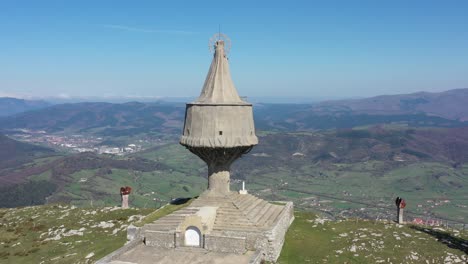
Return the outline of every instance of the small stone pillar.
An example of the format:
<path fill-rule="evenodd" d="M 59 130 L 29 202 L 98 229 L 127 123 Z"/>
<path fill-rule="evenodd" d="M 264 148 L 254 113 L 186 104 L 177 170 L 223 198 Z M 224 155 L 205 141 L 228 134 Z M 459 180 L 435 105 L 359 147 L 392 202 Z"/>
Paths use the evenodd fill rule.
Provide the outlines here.
<path fill-rule="evenodd" d="M 242 189 L 238 192 L 241 194 L 247 194 L 247 190 L 245 188 L 245 181 L 242 181 Z"/>
<path fill-rule="evenodd" d="M 126 209 L 129 208 L 129 202 L 128 204 L 129 195 L 131 192 L 132 188 L 128 186 L 124 187 L 122 187 L 120 188 L 120 192 L 122 200 L 122 204 L 121 207 L 122 209 Z"/>
<path fill-rule="evenodd" d="M 406 205 L 406 204 L 405 200 L 400 197 L 397 197 L 395 201 L 395 203 L 397 207 L 397 223 L 400 224 L 404 224 L 404 221 L 403 212 Z"/>

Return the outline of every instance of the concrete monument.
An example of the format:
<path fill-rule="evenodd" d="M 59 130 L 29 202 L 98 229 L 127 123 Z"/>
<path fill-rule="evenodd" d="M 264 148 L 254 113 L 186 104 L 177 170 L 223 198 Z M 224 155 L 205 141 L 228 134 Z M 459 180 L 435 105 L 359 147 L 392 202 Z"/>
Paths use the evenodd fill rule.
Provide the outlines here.
<path fill-rule="evenodd" d="M 147 248 L 154 248 L 151 254 L 140 247 L 117 259 L 121 261 L 132 261 L 139 256 L 146 254 L 158 255 L 169 260 L 167 263 L 174 263 L 176 257 L 180 258 L 180 254 L 189 250 L 191 255 L 185 263 L 218 262 L 206 260 L 207 256 L 222 256 L 233 263 L 259 263 L 263 260 L 276 261 L 283 245 L 285 233 L 294 219 L 292 202 L 277 203 L 273 204 L 247 193 L 244 185 L 240 192 L 230 190 L 230 166 L 237 159 L 251 150 L 258 142 L 255 132 L 252 109 L 252 104 L 246 102 L 239 96 L 231 78 L 227 56 L 230 46 L 230 41 L 224 34 L 218 33 L 210 41 L 210 47 L 214 53 L 212 62 L 200 96 L 193 103 L 187 103 L 185 121 L 180 143 L 204 161 L 208 167 L 208 188 L 188 206 L 142 227 L 137 237 L 143 240 Z M 166 263 L 162 260 L 155 263 Z M 223 260 L 218 263 L 228 263 Z"/>
<path fill-rule="evenodd" d="M 217 196 L 229 195 L 230 191 L 230 167 L 232 163 L 259 142 L 255 134 L 252 105 L 242 100 L 238 95 L 230 76 L 229 66 L 225 51 L 225 41 L 220 39 L 215 42 L 214 57 L 204 84 L 200 97 L 194 102 L 187 104 L 186 111 L 185 123 L 180 143 L 193 153 L 202 159 L 208 166 L 208 195 Z"/>

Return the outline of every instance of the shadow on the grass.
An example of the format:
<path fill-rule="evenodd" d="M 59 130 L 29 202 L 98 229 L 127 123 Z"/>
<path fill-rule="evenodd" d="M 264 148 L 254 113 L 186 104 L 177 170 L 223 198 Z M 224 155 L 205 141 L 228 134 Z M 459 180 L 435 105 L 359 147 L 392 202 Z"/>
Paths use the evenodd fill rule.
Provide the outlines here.
<path fill-rule="evenodd" d="M 188 197 L 190 198 L 176 198 L 170 201 L 170 204 L 173 205 L 181 205 L 187 203 L 188 201 L 192 199 L 192 197 Z M 198 197 L 193 197 L 196 198 Z"/>
<path fill-rule="evenodd" d="M 446 232 L 427 228 L 418 226 L 411 226 L 409 227 L 413 229 L 430 235 L 436 238 L 438 242 L 442 243 L 451 248 L 460 250 L 468 254 L 468 240 L 458 237 L 456 237 Z"/>

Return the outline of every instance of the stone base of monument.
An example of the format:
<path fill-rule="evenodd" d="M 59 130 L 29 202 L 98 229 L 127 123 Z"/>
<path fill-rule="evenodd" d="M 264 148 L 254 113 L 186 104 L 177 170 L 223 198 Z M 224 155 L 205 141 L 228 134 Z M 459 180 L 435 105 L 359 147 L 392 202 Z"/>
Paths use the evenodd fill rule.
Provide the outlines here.
<path fill-rule="evenodd" d="M 146 245 L 165 248 L 192 247 L 203 248 L 210 251 L 243 254 L 248 251 L 261 251 L 266 261 L 275 261 L 279 256 L 287 229 L 294 219 L 292 202 L 281 204 L 273 204 L 249 194 L 241 194 L 233 192 L 225 196 L 210 196 L 209 192 L 205 192 L 189 206 L 171 214 L 143 227 L 143 232 Z"/>
<path fill-rule="evenodd" d="M 286 231 L 294 219 L 293 202 L 288 202 L 273 204 L 249 194 L 240 194 L 236 192 L 232 192 L 225 196 L 212 196 L 205 192 L 188 206 L 142 227 L 139 235 L 143 240 L 146 249 L 159 251 L 163 250 L 172 251 L 189 250 L 191 256 L 199 251 L 204 251 L 203 256 L 207 252 L 214 254 L 228 254 L 232 260 L 238 255 L 238 263 L 259 263 L 263 260 L 275 262 L 279 256 L 284 242 Z M 140 263 L 127 258 L 117 260 Z M 153 258 L 154 263 L 165 263 L 162 261 L 158 262 Z M 241 261 L 241 257 L 247 261 Z"/>

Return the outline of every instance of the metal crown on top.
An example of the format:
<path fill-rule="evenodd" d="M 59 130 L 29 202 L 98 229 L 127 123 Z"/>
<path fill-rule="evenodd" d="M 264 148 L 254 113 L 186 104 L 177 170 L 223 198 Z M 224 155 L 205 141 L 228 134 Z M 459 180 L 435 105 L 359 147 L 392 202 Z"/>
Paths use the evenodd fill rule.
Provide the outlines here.
<path fill-rule="evenodd" d="M 229 37 L 225 34 L 218 32 L 220 33 L 215 33 L 209 40 L 209 49 L 211 53 L 214 53 L 217 45 L 218 41 L 223 41 L 224 43 L 224 52 L 226 55 L 226 57 L 229 53 L 231 49 L 231 41 Z"/>

